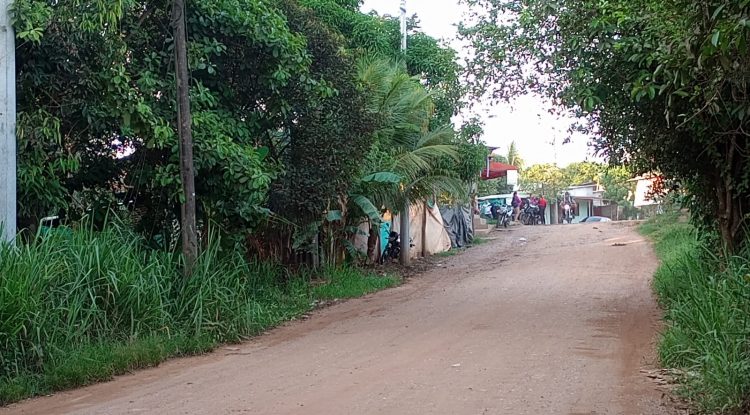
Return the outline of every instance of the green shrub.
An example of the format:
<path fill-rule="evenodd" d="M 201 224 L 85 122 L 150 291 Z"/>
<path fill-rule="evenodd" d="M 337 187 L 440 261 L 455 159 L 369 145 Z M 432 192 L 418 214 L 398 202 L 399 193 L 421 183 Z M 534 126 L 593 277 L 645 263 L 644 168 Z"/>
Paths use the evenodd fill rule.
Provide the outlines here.
<path fill-rule="evenodd" d="M 642 231 L 654 238 L 657 253 L 661 260 L 661 265 L 655 275 L 654 287 L 664 308 L 667 325 L 659 349 L 660 360 L 664 366 L 681 369 L 684 374 L 681 391 L 700 409 L 707 412 L 726 411 L 739 411 L 750 397 L 750 257 L 747 253 L 726 259 L 717 256 L 714 251 L 698 240 L 691 226 L 677 221 L 675 217 L 661 218 L 643 224 Z"/>

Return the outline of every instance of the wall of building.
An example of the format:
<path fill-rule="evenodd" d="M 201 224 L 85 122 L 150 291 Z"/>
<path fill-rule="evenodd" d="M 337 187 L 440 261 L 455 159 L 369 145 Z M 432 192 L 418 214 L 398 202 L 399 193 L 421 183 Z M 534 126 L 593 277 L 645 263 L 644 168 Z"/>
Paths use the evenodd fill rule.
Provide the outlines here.
<path fill-rule="evenodd" d="M 576 200 L 578 206 L 575 218 L 574 217 L 573 223 L 580 223 L 581 220 L 587 217 L 592 215 L 591 208 L 591 201 L 587 200 Z"/>

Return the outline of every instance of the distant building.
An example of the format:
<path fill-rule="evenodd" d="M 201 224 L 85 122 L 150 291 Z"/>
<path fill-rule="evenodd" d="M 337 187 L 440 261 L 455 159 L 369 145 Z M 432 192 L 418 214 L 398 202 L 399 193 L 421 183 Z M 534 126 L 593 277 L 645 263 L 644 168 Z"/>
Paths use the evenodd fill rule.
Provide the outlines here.
<path fill-rule="evenodd" d="M 634 207 L 639 208 L 649 206 L 660 205 L 661 203 L 659 199 L 655 195 L 660 187 L 660 185 L 663 181 L 663 176 L 654 174 L 650 174 L 644 176 L 638 177 L 632 180 L 632 181 L 636 182 L 636 187 L 634 197 Z"/>
<path fill-rule="evenodd" d="M 605 206 L 609 204 L 603 199 L 604 189 L 598 184 L 593 182 L 568 187 L 565 191 L 569 192 L 576 204 L 576 214 L 573 223 L 578 223 L 583 219 L 589 216 L 599 216 Z M 557 212 L 558 224 L 562 215 L 562 209 L 558 204 Z"/>

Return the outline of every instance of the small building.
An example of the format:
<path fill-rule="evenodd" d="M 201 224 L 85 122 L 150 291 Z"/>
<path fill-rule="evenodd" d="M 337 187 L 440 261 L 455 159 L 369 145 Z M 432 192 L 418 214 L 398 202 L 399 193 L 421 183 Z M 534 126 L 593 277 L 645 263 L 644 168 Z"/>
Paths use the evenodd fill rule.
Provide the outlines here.
<path fill-rule="evenodd" d="M 665 178 L 663 175 L 653 173 L 634 178 L 630 181 L 636 183 L 636 187 L 633 196 L 633 206 L 638 209 L 638 213 L 637 217 L 640 219 L 650 217 L 656 214 L 663 213 L 662 200 L 662 195 L 664 194 Z"/>
<path fill-rule="evenodd" d="M 600 185 L 594 182 L 591 182 L 575 186 L 571 186 L 565 190 L 570 193 L 577 206 L 573 223 L 578 223 L 583 219 L 589 216 L 595 216 L 597 212 L 603 213 L 605 207 L 609 205 L 603 198 L 604 190 Z M 557 210 L 557 218 L 563 218 L 562 208 L 558 203 Z M 558 223 L 562 220 L 558 219 Z"/>
<path fill-rule="evenodd" d="M 634 207 L 640 208 L 650 206 L 658 205 L 661 203 L 655 195 L 658 191 L 659 186 L 657 184 L 663 182 L 663 176 L 652 174 L 641 176 L 631 180 L 636 182 L 636 187 L 634 197 Z"/>

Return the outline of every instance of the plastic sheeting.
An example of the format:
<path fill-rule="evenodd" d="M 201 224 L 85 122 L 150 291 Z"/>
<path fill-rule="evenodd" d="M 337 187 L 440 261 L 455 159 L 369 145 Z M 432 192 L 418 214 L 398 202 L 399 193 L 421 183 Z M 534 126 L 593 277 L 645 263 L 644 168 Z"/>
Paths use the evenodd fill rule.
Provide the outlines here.
<path fill-rule="evenodd" d="M 413 204 L 410 209 L 410 234 L 411 242 L 414 246 L 410 249 L 410 257 L 414 258 L 422 256 L 428 256 L 447 251 L 451 249 L 451 240 L 444 226 L 442 216 L 437 206 L 430 207 L 423 203 Z M 397 215 L 393 217 L 392 226 L 393 230 L 400 233 L 400 217 Z M 406 242 L 402 235 L 402 245 Z"/>
<path fill-rule="evenodd" d="M 440 210 L 436 207 L 426 206 L 423 202 L 410 206 L 410 238 L 413 245 L 410 251 L 410 256 L 414 258 L 422 256 L 427 256 L 446 251 L 451 250 L 451 240 L 443 223 L 443 219 Z M 380 247 L 382 253 L 387 243 L 387 238 L 391 229 L 400 233 L 400 215 L 386 215 L 385 219 L 390 219 L 390 222 L 382 223 L 380 231 Z M 361 252 L 367 252 L 367 235 L 369 231 L 368 224 L 364 223 L 359 226 L 359 232 L 355 236 L 354 245 Z M 402 236 L 402 243 L 406 240 Z"/>
<path fill-rule="evenodd" d="M 439 210 L 441 214 L 446 232 L 449 236 L 452 248 L 460 248 L 466 246 L 472 242 L 474 238 L 473 221 L 471 210 L 469 206 L 456 206 L 454 207 L 444 207 Z"/>

